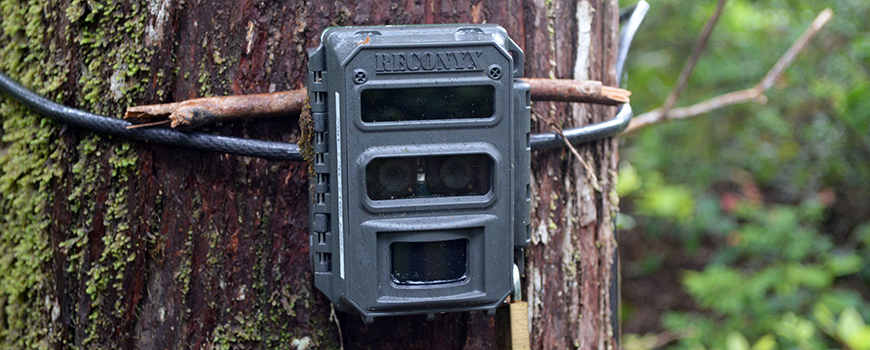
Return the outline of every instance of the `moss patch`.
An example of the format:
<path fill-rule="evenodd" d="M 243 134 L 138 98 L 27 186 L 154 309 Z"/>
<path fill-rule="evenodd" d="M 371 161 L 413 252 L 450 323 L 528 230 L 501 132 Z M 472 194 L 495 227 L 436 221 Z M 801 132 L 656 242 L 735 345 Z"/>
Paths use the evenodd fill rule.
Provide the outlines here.
<path fill-rule="evenodd" d="M 136 175 L 138 158 L 131 144 L 107 137 L 87 134 L 73 148 L 66 148 L 59 138 L 60 126 L 4 97 L 0 97 L 0 116 L 4 125 L 0 148 L 0 269 L 0 348 L 48 348 L 53 344 L 84 345 L 108 335 L 124 336 L 116 330 L 120 321 L 129 311 L 124 286 L 126 277 L 132 273 L 128 264 L 141 257 L 138 240 L 132 236 L 130 206 L 131 178 Z M 59 101 L 64 97 L 61 88 L 70 74 L 68 67 L 77 67 L 73 89 L 79 108 L 115 116 L 145 90 L 148 80 L 147 63 L 152 53 L 142 45 L 147 11 L 141 4 L 112 1 L 72 1 L 65 9 L 51 1 L 0 0 L 0 69 L 36 92 Z M 68 227 L 61 227 L 60 254 L 56 255 L 49 245 L 53 217 L 49 216 L 49 205 L 55 201 L 69 202 L 68 211 L 73 221 Z M 57 296 L 54 290 L 50 266 L 55 258 L 64 266 L 70 283 L 81 283 L 85 290 L 67 289 L 68 295 Z M 88 303 L 66 303 L 71 317 L 85 313 L 88 318 L 73 320 L 84 332 L 84 339 L 63 332 L 66 326 L 59 317 L 64 300 L 75 300 L 86 298 Z M 59 185 L 69 187 L 67 198 L 52 198 L 51 190 Z M 63 57 L 69 58 L 72 51 L 79 66 L 66 66 Z"/>
<path fill-rule="evenodd" d="M 301 154 L 308 165 L 309 179 L 315 178 L 314 165 L 314 149 L 313 145 L 314 131 L 314 125 L 311 112 L 311 106 L 308 99 L 306 98 L 301 111 L 299 119 L 299 125 L 301 134 L 297 144 L 299 147 Z"/>
<path fill-rule="evenodd" d="M 124 288 L 135 271 L 129 264 L 144 257 L 144 241 L 132 233 L 131 194 L 134 189 L 133 180 L 137 178 L 137 151 L 131 142 L 112 137 L 85 133 L 75 150 L 65 156 L 75 160 L 65 181 L 70 188 L 70 211 L 74 219 L 61 246 L 68 249 L 67 271 L 69 280 L 85 286 L 84 295 L 75 295 L 81 291 L 68 290 L 73 300 L 83 300 L 69 306 L 71 315 L 88 315 L 77 328 L 76 337 L 65 340 L 91 349 L 113 345 L 118 347 L 131 338 L 130 315 L 131 291 Z M 68 44 L 77 53 L 76 61 L 80 64 L 75 83 L 76 99 L 80 108 L 105 115 L 120 115 L 121 111 L 143 93 L 149 80 L 148 63 L 153 52 L 145 46 L 147 9 L 143 3 L 110 1 L 72 1 L 64 11 L 70 26 L 66 29 Z"/>
<path fill-rule="evenodd" d="M 31 112 L 20 104 L 0 95 L 0 117 L 2 121 L 2 140 L 0 153 L 0 244 L 0 348 L 46 348 L 59 337 L 59 325 L 56 321 L 60 312 L 57 298 L 51 293 L 52 287 L 48 271 L 52 256 L 47 231 L 51 219 L 46 213 L 46 205 L 52 201 L 50 192 L 51 182 L 60 174 L 56 164 L 59 150 L 56 145 L 57 125 Z M 53 28 L 45 28 L 42 21 L 44 15 L 53 16 L 45 1 L 17 1 L 1 0 L 0 5 L 0 70 L 43 95 L 55 99 L 59 97 L 58 88 L 64 81 L 62 67 L 48 58 L 53 47 L 47 40 L 53 33 Z"/>

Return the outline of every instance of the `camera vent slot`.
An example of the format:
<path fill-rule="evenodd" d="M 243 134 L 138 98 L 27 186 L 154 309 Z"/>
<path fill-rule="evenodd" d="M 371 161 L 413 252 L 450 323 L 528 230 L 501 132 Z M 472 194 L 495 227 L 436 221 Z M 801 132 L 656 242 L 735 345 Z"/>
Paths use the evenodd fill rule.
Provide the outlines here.
<path fill-rule="evenodd" d="M 313 103 L 318 104 L 325 103 L 326 101 L 326 93 L 324 92 L 314 92 L 313 95 Z"/>
<path fill-rule="evenodd" d="M 326 233 L 322 232 L 318 232 L 317 235 L 317 243 L 320 244 L 325 244 L 326 242 Z"/>
<path fill-rule="evenodd" d="M 314 152 L 319 153 L 323 153 L 327 152 L 328 148 L 327 139 L 328 138 L 325 132 L 315 132 L 314 135 L 313 145 L 314 147 Z"/>
<path fill-rule="evenodd" d="M 315 269 L 320 272 L 331 272 L 331 253 L 317 253 L 317 263 Z"/>
<path fill-rule="evenodd" d="M 314 82 L 322 82 L 322 72 L 320 71 L 312 71 L 312 75 Z"/>
<path fill-rule="evenodd" d="M 325 193 L 316 193 L 315 196 L 315 200 L 316 204 L 321 205 L 325 204 L 326 202 L 325 197 L 326 197 Z"/>

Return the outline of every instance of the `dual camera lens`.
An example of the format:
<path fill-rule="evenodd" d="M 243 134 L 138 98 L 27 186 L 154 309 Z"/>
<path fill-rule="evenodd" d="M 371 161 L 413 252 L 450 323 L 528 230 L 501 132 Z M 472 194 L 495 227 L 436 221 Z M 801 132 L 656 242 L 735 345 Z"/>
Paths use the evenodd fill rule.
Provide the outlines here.
<path fill-rule="evenodd" d="M 492 161 L 489 156 L 482 154 L 465 154 L 460 155 L 403 157 L 377 158 L 371 161 L 366 168 L 366 187 L 369 198 L 377 200 L 436 197 L 478 195 L 483 195 L 490 191 Z"/>

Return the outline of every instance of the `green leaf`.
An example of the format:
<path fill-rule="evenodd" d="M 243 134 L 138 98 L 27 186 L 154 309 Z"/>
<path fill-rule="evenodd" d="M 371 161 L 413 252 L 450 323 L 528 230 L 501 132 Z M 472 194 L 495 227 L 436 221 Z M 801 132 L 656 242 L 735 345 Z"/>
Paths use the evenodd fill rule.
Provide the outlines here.
<path fill-rule="evenodd" d="M 813 310 L 813 315 L 822 328 L 829 333 L 833 333 L 836 325 L 833 314 L 828 307 L 821 303 L 816 303 Z"/>
<path fill-rule="evenodd" d="M 837 326 L 837 335 L 844 340 L 859 336 L 865 325 L 863 320 L 859 313 L 854 308 L 850 307 L 844 310 L 841 314 Z"/>
<path fill-rule="evenodd" d="M 643 214 L 651 216 L 674 219 L 685 221 L 691 218 L 694 210 L 694 200 L 691 192 L 686 186 L 674 185 L 663 185 L 660 187 L 652 188 L 644 193 L 638 203 L 638 211 Z"/>
<path fill-rule="evenodd" d="M 860 256 L 854 253 L 848 254 L 837 254 L 832 256 L 826 263 L 826 267 L 836 276 L 843 276 L 855 273 L 861 270 L 864 264 L 864 259 Z"/>
<path fill-rule="evenodd" d="M 617 229 L 622 230 L 633 230 L 636 226 L 636 220 L 630 215 L 622 213 L 616 213 L 616 221 Z"/>
<path fill-rule="evenodd" d="M 800 344 L 806 342 L 816 335 L 816 328 L 813 323 L 799 316 L 792 312 L 785 314 L 776 326 L 777 333 L 784 338 L 791 340 Z"/>
<path fill-rule="evenodd" d="M 727 340 L 726 349 L 729 350 L 750 350 L 750 345 L 746 338 L 739 332 L 735 331 L 729 333 Z"/>
<path fill-rule="evenodd" d="M 752 346 L 751 350 L 773 350 L 776 346 L 776 342 L 775 337 L 771 334 L 767 334 L 762 337 Z"/>
<path fill-rule="evenodd" d="M 851 337 L 845 340 L 849 348 L 853 350 L 866 350 L 870 349 L 870 328 L 864 327 Z"/>
<path fill-rule="evenodd" d="M 640 188 L 642 184 L 642 181 L 635 168 L 630 164 L 624 161 L 620 166 L 618 174 L 617 193 L 620 198 L 624 197 L 630 193 Z"/>

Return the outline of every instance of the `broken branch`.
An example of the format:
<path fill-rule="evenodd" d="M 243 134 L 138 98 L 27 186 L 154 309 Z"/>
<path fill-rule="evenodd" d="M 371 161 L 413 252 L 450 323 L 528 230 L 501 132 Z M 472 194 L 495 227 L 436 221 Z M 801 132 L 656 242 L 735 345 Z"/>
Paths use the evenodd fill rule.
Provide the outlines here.
<path fill-rule="evenodd" d="M 130 107 L 126 112 L 124 118 L 147 123 L 128 126 L 132 128 L 164 124 L 163 118 L 169 118 L 172 128 L 181 126 L 190 127 L 199 126 L 211 122 L 266 117 L 298 115 L 307 97 L 307 89 L 300 89 L 289 91 L 249 95 L 239 95 L 193 99 L 180 102 Z M 522 78 L 531 86 L 531 100 L 546 101 L 579 102 L 612 105 L 627 103 L 631 93 L 627 90 L 606 86 L 597 81 L 583 81 Z"/>
<path fill-rule="evenodd" d="M 629 102 L 630 91 L 614 87 L 604 86 L 600 81 L 581 81 L 562 79 L 522 78 L 522 80 L 528 83 L 531 89 L 531 100 L 541 101 L 578 102 L 608 105 L 617 105 Z"/>
<path fill-rule="evenodd" d="M 688 107 L 673 109 L 665 113 L 661 108 L 640 115 L 634 118 L 624 132 L 627 133 L 658 122 L 669 120 L 690 118 L 726 106 L 753 101 L 758 101 L 764 104 L 767 100 L 763 92 L 769 89 L 783 73 L 805 47 L 812 37 L 829 21 L 833 14 L 832 9 L 828 8 L 820 13 L 812 23 L 784 54 L 780 58 L 771 69 L 754 87 L 717 96 Z"/>
<path fill-rule="evenodd" d="M 181 102 L 130 107 L 125 114 L 124 119 L 145 120 L 160 119 L 168 116 L 172 127 L 185 126 L 193 127 L 212 122 L 244 118 L 272 117 L 286 115 L 298 115 L 307 97 L 307 89 L 300 89 L 288 91 L 270 93 L 246 95 L 239 95 L 194 99 Z M 138 127 L 133 125 L 127 128 Z"/>

